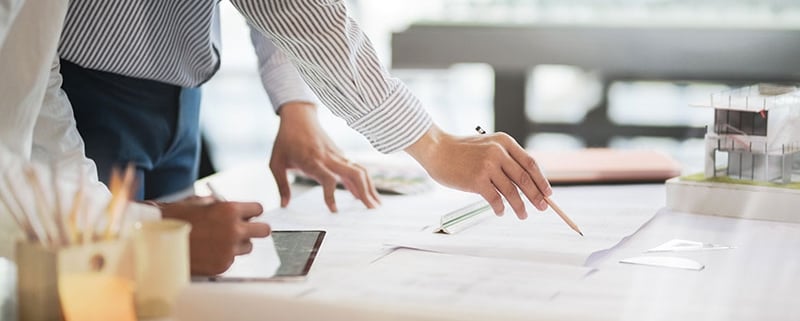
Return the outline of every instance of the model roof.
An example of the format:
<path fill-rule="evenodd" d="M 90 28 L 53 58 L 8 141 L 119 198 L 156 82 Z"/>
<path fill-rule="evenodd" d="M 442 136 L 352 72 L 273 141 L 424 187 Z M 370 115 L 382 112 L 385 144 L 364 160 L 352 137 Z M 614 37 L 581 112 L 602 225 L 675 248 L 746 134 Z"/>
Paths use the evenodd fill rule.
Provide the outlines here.
<path fill-rule="evenodd" d="M 703 103 L 692 105 L 696 107 L 757 112 L 779 108 L 789 107 L 792 108 L 800 108 L 800 88 L 793 86 L 766 84 L 758 84 L 737 89 L 725 91 L 711 95 L 709 101 Z"/>

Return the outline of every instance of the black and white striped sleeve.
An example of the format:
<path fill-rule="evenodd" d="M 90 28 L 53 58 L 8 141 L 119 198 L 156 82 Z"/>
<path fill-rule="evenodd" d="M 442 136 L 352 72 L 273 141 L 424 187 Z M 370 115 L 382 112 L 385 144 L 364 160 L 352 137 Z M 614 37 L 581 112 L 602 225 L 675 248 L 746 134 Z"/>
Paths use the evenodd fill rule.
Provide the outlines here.
<path fill-rule="evenodd" d="M 230 0 L 253 26 L 271 38 L 275 45 L 287 54 L 311 88 L 328 108 L 336 115 L 342 118 L 353 128 L 368 138 L 372 145 L 381 152 L 388 153 L 406 148 L 420 138 L 433 123 L 420 102 L 401 81 L 392 77 L 381 65 L 369 40 L 347 13 L 347 9 L 343 0 Z"/>

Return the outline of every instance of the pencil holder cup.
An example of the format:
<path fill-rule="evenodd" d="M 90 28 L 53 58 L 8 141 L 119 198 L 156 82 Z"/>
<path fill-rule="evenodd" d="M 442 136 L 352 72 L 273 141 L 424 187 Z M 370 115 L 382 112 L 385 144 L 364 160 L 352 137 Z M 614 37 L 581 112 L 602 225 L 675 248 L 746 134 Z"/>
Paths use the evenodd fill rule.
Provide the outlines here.
<path fill-rule="evenodd" d="M 134 321 L 135 317 L 133 298 L 135 265 L 132 245 L 129 239 L 113 240 L 59 248 L 47 248 L 38 243 L 27 241 L 18 241 L 16 250 L 18 281 L 18 312 L 19 320 L 64 320 L 69 321 L 82 320 L 113 320 Z"/>
<path fill-rule="evenodd" d="M 135 297 L 137 315 L 141 318 L 148 318 L 168 316 L 171 312 L 178 294 L 190 281 L 189 250 L 189 233 L 192 227 L 188 222 L 170 219 L 164 219 L 159 221 L 140 222 L 136 224 L 132 233 L 135 245 L 137 267 L 136 272 L 136 278 L 137 289 Z"/>

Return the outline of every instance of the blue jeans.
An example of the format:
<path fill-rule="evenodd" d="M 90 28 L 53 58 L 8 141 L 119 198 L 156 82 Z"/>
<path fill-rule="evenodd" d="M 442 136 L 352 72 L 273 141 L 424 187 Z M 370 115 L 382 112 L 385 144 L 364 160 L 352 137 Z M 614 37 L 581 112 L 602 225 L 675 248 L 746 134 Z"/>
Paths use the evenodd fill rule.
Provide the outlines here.
<path fill-rule="evenodd" d="M 101 181 L 108 183 L 112 167 L 133 163 L 136 168 L 138 189 L 134 196 L 137 200 L 157 198 L 181 191 L 191 186 L 197 178 L 198 163 L 200 147 L 199 128 L 199 113 L 201 94 L 200 88 L 185 88 L 151 80 L 128 77 L 117 74 L 84 68 L 61 59 L 62 86 L 72 105 L 78 129 L 85 143 L 87 156 L 95 161 Z"/>

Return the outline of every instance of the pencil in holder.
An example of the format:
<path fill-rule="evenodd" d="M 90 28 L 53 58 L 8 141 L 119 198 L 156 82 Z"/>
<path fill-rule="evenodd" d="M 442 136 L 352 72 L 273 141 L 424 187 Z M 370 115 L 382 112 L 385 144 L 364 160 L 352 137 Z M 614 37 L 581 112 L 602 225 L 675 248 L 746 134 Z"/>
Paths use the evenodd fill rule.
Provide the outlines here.
<path fill-rule="evenodd" d="M 20 320 L 64 320 L 68 321 L 111 320 L 132 321 L 136 320 L 133 297 L 135 270 L 135 257 L 131 242 L 127 238 L 56 248 L 46 247 L 37 242 L 19 241 L 16 248 L 18 281 L 18 312 Z"/>

